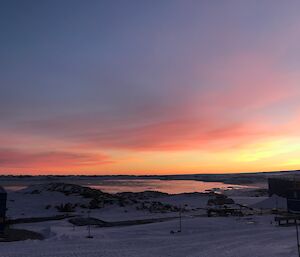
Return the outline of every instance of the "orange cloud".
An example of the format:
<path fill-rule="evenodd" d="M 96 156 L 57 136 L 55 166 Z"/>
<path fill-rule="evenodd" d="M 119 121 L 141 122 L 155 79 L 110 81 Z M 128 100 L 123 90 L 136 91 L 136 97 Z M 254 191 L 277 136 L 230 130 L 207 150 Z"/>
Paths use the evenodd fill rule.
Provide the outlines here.
<path fill-rule="evenodd" d="M 223 65 L 214 68 L 209 65 L 193 77 L 192 84 L 203 83 L 204 87 L 188 85 L 174 95 L 170 92 L 173 101 L 168 103 L 160 102 L 151 109 L 146 109 L 147 105 L 130 114 L 120 109 L 118 114 L 114 115 L 110 113 L 97 113 L 66 115 L 59 117 L 49 117 L 21 122 L 13 129 L 2 130 L 1 144 L 7 148 L 0 151 L 0 164 L 4 167 L 19 167 L 23 168 L 42 167 L 67 169 L 73 167 L 83 170 L 92 169 L 96 171 L 105 167 L 122 170 L 121 164 L 131 168 L 138 164 L 145 169 L 162 153 L 168 166 L 173 167 L 166 154 L 179 153 L 183 156 L 187 167 L 195 168 L 195 164 L 200 165 L 195 159 L 198 154 L 190 154 L 190 160 L 185 153 L 192 151 L 200 151 L 209 155 L 213 153 L 220 158 L 233 150 L 236 155 L 230 155 L 232 162 L 239 156 L 238 151 L 254 151 L 248 147 L 254 143 L 261 143 L 279 139 L 299 136 L 298 128 L 299 122 L 299 115 L 295 110 L 300 107 L 298 101 L 300 90 L 298 86 L 299 79 L 298 75 L 280 70 L 273 57 L 252 55 L 247 54 L 234 57 L 223 62 Z M 263 149 L 260 157 L 271 156 L 279 151 L 271 152 L 269 143 L 266 155 Z M 120 151 L 116 156 L 103 154 L 98 155 L 93 152 L 106 153 L 112 151 Z M 147 152 L 152 155 L 147 164 L 142 164 Z M 232 163 L 221 167 L 215 167 L 216 170 L 233 168 Z M 208 162 L 215 159 L 211 157 L 200 164 L 204 167 L 209 167 Z M 9 150 L 13 145 L 24 145 L 18 150 Z M 284 121 L 279 117 L 278 110 L 284 110 Z M 245 155 L 250 161 L 259 155 Z M 294 107 L 290 107 L 291 102 L 295 102 Z M 60 153 L 54 150 L 61 149 Z M 119 157 L 123 154 L 126 158 Z"/>
<path fill-rule="evenodd" d="M 30 168 L 37 169 L 35 168 L 50 169 L 61 169 L 79 167 L 81 168 L 84 167 L 108 164 L 113 163 L 108 156 L 101 154 L 92 154 L 69 152 L 50 152 L 41 152 L 35 153 L 31 152 L 12 149 L 0 149 L 0 165 L 2 169 L 9 168 Z"/>

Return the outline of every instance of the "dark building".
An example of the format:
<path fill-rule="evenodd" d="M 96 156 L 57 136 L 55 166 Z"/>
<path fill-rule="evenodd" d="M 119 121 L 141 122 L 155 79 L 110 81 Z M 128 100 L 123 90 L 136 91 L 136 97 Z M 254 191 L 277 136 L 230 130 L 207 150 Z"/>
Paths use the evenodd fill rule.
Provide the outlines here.
<path fill-rule="evenodd" d="M 296 213 L 300 213 L 300 177 L 298 176 L 286 176 L 284 177 L 276 177 L 270 178 L 268 179 L 269 191 L 269 196 L 275 195 L 286 198 L 287 202 L 287 208 L 289 212 Z"/>
<path fill-rule="evenodd" d="M 5 226 L 6 212 L 7 193 L 6 192 L 1 186 L 0 188 L 0 233 L 4 231 Z"/>
<path fill-rule="evenodd" d="M 299 177 L 278 177 L 276 178 L 269 178 L 268 181 L 268 186 L 269 196 L 276 195 L 283 197 L 287 197 L 290 190 L 300 190 L 300 181 Z"/>
<path fill-rule="evenodd" d="M 288 191 L 287 196 L 287 208 L 289 212 L 291 212 L 300 213 L 300 191 L 299 189 L 297 190 L 292 190 Z"/>

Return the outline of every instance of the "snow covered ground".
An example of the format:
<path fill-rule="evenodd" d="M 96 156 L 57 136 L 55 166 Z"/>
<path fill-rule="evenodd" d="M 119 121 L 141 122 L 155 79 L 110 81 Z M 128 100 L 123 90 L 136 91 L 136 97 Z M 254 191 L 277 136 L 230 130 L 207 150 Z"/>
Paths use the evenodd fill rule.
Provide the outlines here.
<path fill-rule="evenodd" d="M 93 239 L 86 238 L 88 232 L 86 226 L 76 227 L 69 223 L 67 219 L 63 220 L 12 225 L 16 228 L 21 228 L 39 232 L 44 235 L 45 239 L 41 241 L 33 240 L 5 243 L 0 243 L 0 257 L 113 257 L 244 257 L 267 257 L 290 257 L 297 256 L 296 237 L 295 227 L 279 227 L 274 224 L 274 217 L 270 214 L 239 217 L 205 217 L 205 208 L 209 196 L 202 194 L 181 194 L 168 196 L 163 195 L 153 199 L 163 203 L 180 206 L 184 206 L 191 211 L 183 213 L 182 226 L 182 232 L 173 234 L 169 231 L 177 231 L 179 226 L 179 219 L 156 223 L 141 225 L 103 228 L 92 226 L 91 231 Z M 79 202 L 86 203 L 88 199 L 75 195 L 66 195 L 62 193 L 46 191 L 38 194 L 29 194 L 22 191 L 9 193 L 8 204 L 8 217 L 13 218 L 23 218 L 55 215 L 60 214 L 53 206 L 60 203 L 70 202 L 75 203 Z M 90 216 L 106 221 L 115 221 L 178 216 L 177 212 L 153 213 L 146 210 L 138 210 L 132 205 L 121 206 L 113 204 L 104 208 L 92 210 Z M 259 208 L 272 209 L 276 204 L 284 209 L 283 199 L 269 198 L 265 196 L 253 197 L 243 191 L 231 193 L 232 197 L 236 202 Z M 74 214 L 87 217 L 87 209 L 77 208 Z M 44 208 L 50 204 L 51 208 Z"/>
<path fill-rule="evenodd" d="M 21 225 L 19 227 L 30 229 L 43 232 L 50 237 L 42 241 L 28 241 L 0 244 L 1 250 L 0 256 L 11 257 L 22 257 L 26 256 L 39 257 L 124 257 L 163 257 L 167 256 L 178 257 L 248 257 L 252 256 L 261 257 L 271 256 L 286 257 L 297 256 L 295 233 L 295 227 L 277 227 L 271 223 L 273 216 L 257 216 L 250 219 L 229 217 L 223 218 L 184 218 L 182 233 L 170 234 L 171 230 L 178 229 L 178 220 L 153 224 L 126 227 L 110 228 L 92 228 L 93 239 L 84 238 L 87 234 L 86 227 L 74 227 L 66 221 L 60 221 Z"/>

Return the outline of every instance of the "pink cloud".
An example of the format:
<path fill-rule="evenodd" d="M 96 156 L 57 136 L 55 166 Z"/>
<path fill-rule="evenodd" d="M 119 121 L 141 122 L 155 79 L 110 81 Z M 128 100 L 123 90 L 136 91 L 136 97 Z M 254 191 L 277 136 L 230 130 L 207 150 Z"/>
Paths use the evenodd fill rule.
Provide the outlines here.
<path fill-rule="evenodd" d="M 94 165 L 102 165 L 107 164 L 112 162 L 108 156 L 101 154 L 89 154 L 83 153 L 63 152 L 65 151 L 57 152 L 41 152 L 37 153 L 12 149 L 0 149 L 0 165 L 2 169 L 7 168 L 56 168 L 77 167 L 86 167 Z"/>
<path fill-rule="evenodd" d="M 63 141 L 67 145 L 72 145 L 74 150 L 81 149 L 105 150 L 110 149 L 140 151 L 171 151 L 200 149 L 211 151 L 249 143 L 264 138 L 279 136 L 289 133 L 288 125 L 291 121 L 286 124 L 274 125 L 274 121 L 278 120 L 277 113 L 272 109 L 276 106 L 283 107 L 299 97 L 300 91 L 298 86 L 299 76 L 281 70 L 276 64 L 276 60 L 267 54 L 260 56 L 252 54 L 241 54 L 219 63 L 219 67 L 209 64 L 193 76 L 191 84 L 206 83 L 206 88 L 188 85 L 177 91 L 173 102 L 165 104 L 160 102 L 154 109 L 141 108 L 133 113 L 122 112 L 117 115 L 97 113 L 49 118 L 42 120 L 30 121 L 20 124 L 22 136 L 37 134 L 43 140 L 49 142 L 52 138 Z M 291 112 L 289 120 L 296 119 Z"/>

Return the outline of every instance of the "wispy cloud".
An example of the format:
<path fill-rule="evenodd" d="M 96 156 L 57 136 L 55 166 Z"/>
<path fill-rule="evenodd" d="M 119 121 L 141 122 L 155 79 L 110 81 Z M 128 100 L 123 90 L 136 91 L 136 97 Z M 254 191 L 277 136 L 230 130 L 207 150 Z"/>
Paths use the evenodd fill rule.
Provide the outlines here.
<path fill-rule="evenodd" d="M 99 166 L 112 163 L 112 161 L 107 155 L 95 154 L 79 153 L 58 151 L 40 152 L 36 153 L 32 152 L 13 149 L 0 149 L 0 165 L 2 169 L 9 168 L 16 168 L 39 169 L 37 168 L 46 169 L 61 169 L 79 167 L 79 168 L 93 166 Z"/>

